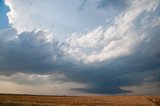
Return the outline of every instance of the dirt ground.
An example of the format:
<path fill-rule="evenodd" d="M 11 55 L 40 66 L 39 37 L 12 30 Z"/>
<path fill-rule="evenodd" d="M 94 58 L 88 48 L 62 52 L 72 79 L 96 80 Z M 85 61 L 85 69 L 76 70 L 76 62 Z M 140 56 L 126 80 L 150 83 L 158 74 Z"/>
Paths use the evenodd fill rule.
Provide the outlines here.
<path fill-rule="evenodd" d="M 28 95 L 10 95 L 0 94 L 0 106 L 160 106 L 160 96 L 46 96 Z"/>

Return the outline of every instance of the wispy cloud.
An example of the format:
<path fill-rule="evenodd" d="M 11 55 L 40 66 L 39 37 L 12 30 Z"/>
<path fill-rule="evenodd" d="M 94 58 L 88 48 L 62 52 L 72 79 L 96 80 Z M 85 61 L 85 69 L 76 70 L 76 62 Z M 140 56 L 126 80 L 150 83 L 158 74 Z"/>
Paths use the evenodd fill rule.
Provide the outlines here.
<path fill-rule="evenodd" d="M 120 9 L 125 9 L 128 5 L 127 4 L 129 3 L 126 3 L 130 1 L 124 0 L 99 0 L 97 7 L 97 8 L 101 9 L 108 8 L 113 8 L 111 7 L 115 8 Z"/>
<path fill-rule="evenodd" d="M 81 4 L 78 8 L 77 10 L 79 11 L 83 11 L 85 8 L 87 4 L 87 0 L 83 0 Z"/>

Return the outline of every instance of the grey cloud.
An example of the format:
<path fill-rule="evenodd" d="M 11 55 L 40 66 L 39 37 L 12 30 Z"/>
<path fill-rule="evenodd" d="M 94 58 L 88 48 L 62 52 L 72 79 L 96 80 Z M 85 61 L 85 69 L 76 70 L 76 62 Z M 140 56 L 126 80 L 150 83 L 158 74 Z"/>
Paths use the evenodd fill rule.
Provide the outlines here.
<path fill-rule="evenodd" d="M 14 29 L 8 29 L 1 31 L 0 38 L 1 38 L 0 47 L 0 60 L 1 68 L 0 66 L 1 73 L 12 74 L 22 70 L 25 72 L 32 73 L 46 73 L 53 70 L 61 70 L 58 68 L 61 63 L 61 59 L 63 58 L 63 53 L 60 49 L 60 46 L 58 41 L 54 38 L 46 38 L 50 36 L 47 32 L 41 31 L 24 32 L 20 34 L 17 34 L 17 31 Z M 66 61 L 64 59 L 62 63 Z M 52 41 L 47 41 L 50 40 Z"/>
<path fill-rule="evenodd" d="M 59 42 L 54 39 L 50 42 L 46 43 L 46 36 L 42 37 L 47 33 L 41 31 L 35 32 L 36 31 L 28 32 L 24 32 L 19 35 L 15 37 L 17 34 L 16 30 L 10 29 L 1 32 L 0 36 L 1 40 L 0 49 L 0 66 L 1 74 L 8 73 L 6 74 L 11 74 L 19 72 L 26 73 L 46 74 L 58 72 L 63 74 L 67 77 L 62 81 L 71 81 L 81 83 L 88 85 L 88 88 L 78 89 L 71 89 L 91 93 L 107 94 L 128 93 L 133 92 L 129 90 L 124 90 L 119 87 L 128 86 L 141 85 L 148 76 L 152 75 L 153 77 L 152 82 L 160 82 L 158 73 L 160 72 L 160 57 L 159 44 L 160 40 L 159 35 L 160 31 L 154 29 L 159 29 L 159 26 L 157 27 L 150 28 L 149 32 L 150 36 L 149 35 L 150 40 L 146 41 L 146 39 L 135 47 L 132 54 L 115 58 L 108 61 L 97 62 L 89 64 L 86 64 L 81 61 L 77 62 L 73 59 L 65 57 L 61 47 L 59 46 Z"/>
<path fill-rule="evenodd" d="M 160 26 L 156 26 L 158 27 L 149 27 L 148 34 L 150 35 L 139 44 L 137 44 L 132 53 L 132 54 L 129 55 L 116 58 L 109 61 L 104 61 L 100 63 L 96 63 L 92 65 L 94 66 L 88 68 L 87 66 L 80 71 L 76 72 L 71 72 L 73 73 L 68 75 L 70 79 L 79 82 L 88 84 L 92 85 L 87 89 L 75 89 L 77 90 L 94 93 L 107 94 L 127 93 L 131 93 L 132 91 L 120 89 L 120 87 L 127 86 L 136 86 L 140 85 L 145 82 L 157 82 L 160 84 L 159 74 L 160 72 L 160 52 L 159 47 L 160 43 L 160 39 L 159 35 L 160 31 L 154 29 L 159 29 L 160 27 Z M 146 81 L 144 80 L 150 76 L 154 77 L 150 80 Z M 150 40 L 148 42 L 147 38 L 148 39 Z"/>
<path fill-rule="evenodd" d="M 88 89 L 81 89 L 81 91 L 84 91 L 94 93 L 107 94 L 126 93 L 133 92 L 131 91 L 126 91 L 122 89 L 119 88 L 125 86 L 130 86 L 141 85 L 144 81 L 144 79 L 151 75 L 153 76 L 152 82 L 160 82 L 160 80 L 155 78 L 158 78 L 159 76 L 160 67 L 159 66 L 160 61 L 155 62 L 153 58 L 152 60 L 150 59 L 143 58 L 128 56 L 130 57 L 121 57 L 111 61 L 113 62 L 107 62 L 104 64 L 98 67 L 97 68 L 93 66 L 93 67 L 88 69 L 87 67 L 86 69 L 76 72 L 70 72 L 73 74 L 69 74 L 68 77 L 69 79 L 70 77 L 72 81 L 74 81 L 91 85 Z M 160 57 L 157 58 L 160 59 Z M 133 62 L 128 62 L 131 61 Z"/>
<path fill-rule="evenodd" d="M 121 9 L 122 10 L 126 8 L 127 6 L 127 1 L 125 0 L 100 0 L 98 3 L 97 8 L 100 9 L 114 7 L 116 9 Z"/>

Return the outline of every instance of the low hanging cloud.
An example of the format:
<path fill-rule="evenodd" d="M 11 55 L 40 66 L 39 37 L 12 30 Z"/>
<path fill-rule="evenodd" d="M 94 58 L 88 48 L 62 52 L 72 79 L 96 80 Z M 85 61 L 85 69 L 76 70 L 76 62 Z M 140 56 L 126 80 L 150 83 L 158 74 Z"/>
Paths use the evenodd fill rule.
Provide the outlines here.
<path fill-rule="evenodd" d="M 108 26 L 101 26 L 85 34 L 79 34 L 75 33 L 63 42 L 57 40 L 55 36 L 47 31 L 43 30 L 23 31 L 21 33 L 17 31 L 17 29 L 13 28 L 2 30 L 0 32 L 0 75 L 5 76 L 11 77 L 6 81 L 13 80 L 19 84 L 26 84 L 36 83 L 31 81 L 26 78 L 26 82 L 19 82 L 19 79 L 12 77 L 18 73 L 27 74 L 33 74 L 36 76 L 32 79 L 34 80 L 38 79 L 35 74 L 41 75 L 41 78 L 44 79 L 44 75 L 55 74 L 61 74 L 64 76 L 52 80 L 54 81 L 52 82 L 61 81 L 66 84 L 68 82 L 76 83 L 81 84 L 86 86 L 70 87 L 65 89 L 76 91 L 90 93 L 104 94 L 108 94 L 129 93 L 135 92 L 147 85 L 146 83 L 154 83 L 159 84 L 160 80 L 159 78 L 160 70 L 160 39 L 159 34 L 160 22 L 159 12 L 160 4 L 159 0 L 144 0 L 140 1 L 137 0 L 130 2 L 130 7 L 120 14 L 111 22 L 112 24 Z M 40 82 L 47 83 L 48 81 L 52 81 L 51 77 L 56 77 L 53 75 L 46 80 L 40 80 Z M 155 89 L 154 86 L 150 86 L 150 89 L 154 90 Z M 28 80 L 31 83 L 27 83 Z M 5 80 L 4 76 L 2 79 Z M 158 91 L 156 90 L 156 94 Z"/>
<path fill-rule="evenodd" d="M 63 53 L 59 48 L 59 43 L 54 37 L 53 39 L 53 35 L 41 30 L 36 30 L 29 32 L 23 32 L 20 34 L 18 34 L 17 30 L 13 28 L 10 29 L 2 30 L 0 36 L 1 40 L 0 51 L 1 56 L 0 63 L 2 64 L 1 69 L 2 71 L 3 69 L 5 73 L 12 73 L 22 70 L 28 72 L 33 72 L 30 70 L 37 70 L 37 74 L 39 71 L 43 73 L 42 69 L 43 70 L 51 70 L 54 65 L 59 63 L 58 62 L 59 58 L 62 58 Z"/>
<path fill-rule="evenodd" d="M 65 76 L 61 74 L 56 74 L 44 75 L 32 74 L 16 73 L 16 74 L 9 76 L 1 76 L 0 74 L 0 84 L 1 82 L 0 88 L 1 92 L 6 93 L 14 93 L 31 94 L 54 95 L 71 95 L 80 94 L 85 95 L 81 92 L 77 91 L 73 91 L 70 94 L 71 90 L 69 89 L 78 88 L 85 88 L 85 85 L 80 83 L 72 82 L 64 82 Z"/>

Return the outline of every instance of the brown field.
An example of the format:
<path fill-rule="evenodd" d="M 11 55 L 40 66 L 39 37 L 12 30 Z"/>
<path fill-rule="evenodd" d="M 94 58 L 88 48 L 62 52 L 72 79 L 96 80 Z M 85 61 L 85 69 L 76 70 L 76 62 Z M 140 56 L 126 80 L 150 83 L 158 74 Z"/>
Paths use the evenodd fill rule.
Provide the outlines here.
<path fill-rule="evenodd" d="M 160 106 L 160 96 L 48 96 L 24 95 L 18 95 L 4 94 L 0 94 L 0 106 Z"/>

